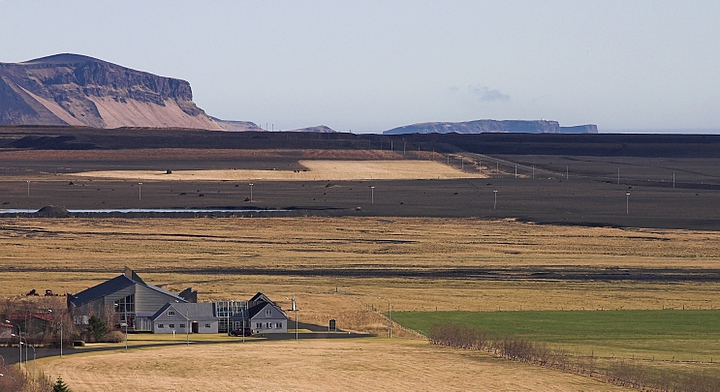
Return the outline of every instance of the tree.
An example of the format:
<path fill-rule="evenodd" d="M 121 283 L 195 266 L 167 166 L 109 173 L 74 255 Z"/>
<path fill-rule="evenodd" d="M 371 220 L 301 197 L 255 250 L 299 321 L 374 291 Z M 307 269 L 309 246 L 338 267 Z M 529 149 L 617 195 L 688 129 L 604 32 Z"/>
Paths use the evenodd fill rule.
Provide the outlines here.
<path fill-rule="evenodd" d="M 58 377 L 57 381 L 54 385 L 53 388 L 53 392 L 72 392 L 65 382 L 63 381 L 61 377 Z"/>
<path fill-rule="evenodd" d="M 97 342 L 102 340 L 102 339 L 108 332 L 108 328 L 106 323 L 95 315 L 94 315 L 89 319 L 88 331 L 93 339 Z"/>

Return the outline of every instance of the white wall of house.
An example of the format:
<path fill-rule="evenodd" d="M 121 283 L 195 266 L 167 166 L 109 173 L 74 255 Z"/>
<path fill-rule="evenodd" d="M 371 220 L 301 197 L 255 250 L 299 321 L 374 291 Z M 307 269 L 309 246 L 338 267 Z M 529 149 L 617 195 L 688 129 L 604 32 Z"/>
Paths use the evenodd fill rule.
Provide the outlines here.
<path fill-rule="evenodd" d="M 249 327 L 253 329 L 253 333 L 287 333 L 287 317 L 280 309 L 270 304 L 268 304 L 251 318 Z"/>
<path fill-rule="evenodd" d="M 218 320 L 198 320 L 196 321 L 192 320 L 188 323 L 184 317 L 182 320 L 162 320 L 158 319 L 153 323 L 152 330 L 153 333 L 164 334 L 171 334 L 174 330 L 176 334 L 181 334 L 192 333 L 192 324 L 197 321 L 198 327 L 198 333 L 203 334 L 214 334 L 218 333 Z"/>
<path fill-rule="evenodd" d="M 280 319 L 253 318 L 250 323 L 250 327 L 252 328 L 253 334 L 266 333 L 287 333 L 287 319 L 284 318 Z"/>
<path fill-rule="evenodd" d="M 211 304 L 168 304 L 161 314 L 157 315 L 152 322 L 152 333 L 179 333 L 183 334 L 188 333 L 193 333 L 193 325 L 196 324 L 196 328 L 197 333 L 218 333 L 218 319 L 214 315 Z M 188 305 L 192 310 L 187 309 Z"/>

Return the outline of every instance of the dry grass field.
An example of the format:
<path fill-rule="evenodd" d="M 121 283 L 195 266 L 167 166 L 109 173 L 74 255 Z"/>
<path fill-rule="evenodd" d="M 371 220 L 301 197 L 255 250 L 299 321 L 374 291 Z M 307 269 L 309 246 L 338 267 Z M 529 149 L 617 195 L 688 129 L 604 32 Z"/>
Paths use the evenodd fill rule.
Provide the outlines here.
<path fill-rule="evenodd" d="M 75 293 L 119 274 L 125 265 L 135 269 L 148 281 L 177 292 L 190 285 L 198 289 L 203 300 L 247 298 L 262 290 L 288 308 L 284 298 L 296 293 L 303 320 L 324 325 L 333 315 L 343 328 L 362 329 L 341 314 L 352 302 L 386 309 L 387 303 L 377 296 L 388 298 L 396 311 L 431 310 L 470 310 L 667 309 L 720 309 L 720 292 L 715 277 L 720 266 L 720 233 L 679 230 L 596 228 L 536 225 L 509 221 L 488 221 L 472 219 L 402 218 L 346 218 L 247 218 L 155 219 L 5 219 L 0 225 L 0 281 L 0 296 L 18 296 L 33 289 Z"/>
<path fill-rule="evenodd" d="M 152 384 L 156 390 L 184 392 L 191 391 L 345 391 L 352 390 L 375 391 L 426 391 L 445 390 L 456 391 L 479 390 L 518 391 L 618 391 L 625 389 L 601 383 L 595 380 L 551 370 L 496 359 L 485 353 L 430 346 L 426 342 L 397 339 L 361 339 L 333 340 L 314 340 L 259 342 L 239 344 L 177 346 L 86 355 L 77 355 L 41 362 L 42 369 L 50 375 L 60 374 L 75 392 L 106 390 L 121 391 L 138 391 Z"/>
<path fill-rule="evenodd" d="M 136 270 L 146 281 L 177 292 L 190 285 L 199 290 L 200 300 L 245 299 L 262 290 L 287 310 L 291 306 L 286 297 L 296 294 L 301 322 L 324 326 L 333 317 L 341 329 L 387 334 L 387 320 L 376 311 L 387 311 L 387 299 L 395 311 L 462 310 L 466 311 L 592 309 L 704 309 L 720 307 L 720 293 L 717 282 L 693 278 L 703 274 L 710 276 L 719 268 L 720 233 L 679 230 L 598 228 L 536 225 L 505 220 L 414 218 L 341 218 L 56 219 L 4 219 L 0 225 L 0 296 L 34 300 L 22 295 L 32 289 L 74 293 L 118 275 L 126 264 Z M 189 353 L 183 347 L 135 350 L 130 353 L 94 354 L 47 361 L 42 367 L 51 374 L 62 374 L 75 390 L 95 390 L 112 386 L 134 391 L 136 379 L 153 379 L 173 390 L 181 385 L 198 390 L 222 390 L 242 376 L 252 390 L 342 389 L 342 385 L 364 385 L 370 380 L 385 379 L 368 387 L 373 390 L 437 389 L 434 379 L 458 391 L 484 382 L 498 390 L 613 390 L 610 386 L 579 377 L 491 358 L 485 354 L 433 347 L 418 338 L 397 342 L 384 339 L 315 341 L 254 343 L 242 348 L 236 345 L 197 345 Z M 598 272 L 636 273 L 650 270 L 669 279 L 644 280 L 592 278 Z M 281 379 L 251 378 L 245 370 L 252 363 L 270 364 Z M 578 271 L 567 279 L 547 278 L 542 274 Z M 417 337 L 395 326 L 394 337 Z M 167 372 L 190 364 L 201 371 Z M 299 371 L 292 367 L 293 358 L 306 359 Z M 249 355 L 224 356 L 226 349 Z M 386 373 L 376 363 L 389 366 Z"/>
<path fill-rule="evenodd" d="M 84 178 L 109 178 L 135 180 L 172 181 L 249 181 L 253 180 L 272 181 L 314 181 L 395 180 L 478 178 L 488 177 L 477 173 L 467 173 L 444 164 L 431 161 L 381 160 L 346 161 L 308 160 L 300 160 L 299 163 L 303 169 L 291 170 L 194 170 L 173 171 L 171 174 L 166 171 L 125 171 L 121 170 L 81 172 L 73 175 Z"/>

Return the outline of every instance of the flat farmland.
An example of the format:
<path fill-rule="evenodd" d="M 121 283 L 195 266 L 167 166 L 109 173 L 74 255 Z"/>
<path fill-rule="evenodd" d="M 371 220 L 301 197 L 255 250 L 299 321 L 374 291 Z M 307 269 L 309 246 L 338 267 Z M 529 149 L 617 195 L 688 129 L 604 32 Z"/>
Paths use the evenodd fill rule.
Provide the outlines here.
<path fill-rule="evenodd" d="M 388 303 L 395 312 L 436 311 L 451 315 L 458 311 L 508 314 L 535 311 L 659 309 L 694 310 L 720 307 L 717 276 L 720 233 L 680 230 L 602 228 L 540 225 L 504 220 L 369 217 L 151 219 L 4 219 L 0 228 L 0 247 L 3 251 L 0 268 L 0 296 L 33 300 L 22 295 L 32 289 L 74 293 L 120 274 L 125 265 L 135 269 L 147 281 L 176 292 L 193 285 L 202 300 L 245 299 L 262 290 L 287 310 L 291 306 L 286 297 L 296 294 L 300 322 L 322 326 L 334 317 L 340 328 L 386 335 L 388 322 L 378 312 L 386 312 Z M 307 358 L 297 379 L 297 391 L 314 384 L 331 388 L 330 375 L 346 385 L 361 385 L 378 370 L 378 363 L 393 362 L 377 390 L 404 389 L 433 384 L 424 379 L 446 380 L 448 365 L 455 373 L 450 389 L 462 389 L 484 380 L 502 390 L 613 390 L 611 386 L 555 371 L 494 359 L 488 354 L 428 346 L 423 340 L 371 340 L 367 342 L 342 340 L 257 343 L 244 346 L 219 344 L 169 348 L 135 349 L 129 353 L 89 354 L 44 362 L 40 367 L 52 375 L 61 374 L 76 390 L 91 390 L 111 385 L 134 390 L 132 379 L 156 379 L 173 391 L 188 380 L 162 370 L 190 354 L 196 368 L 209 370 L 203 373 L 181 372 L 192 377 L 195 390 L 219 390 L 245 372 L 227 372 L 228 379 L 215 375 L 223 369 L 241 367 L 244 361 L 263 361 L 292 376 L 290 358 Z M 268 380 L 246 379 L 256 389 L 294 389 L 294 384 L 267 384 Z M 682 349 L 682 343 L 665 342 L 664 353 Z M 395 337 L 414 337 L 396 325 Z M 412 362 L 412 377 L 394 367 L 406 368 Z M 613 355 L 633 355 L 630 348 Z"/>
<path fill-rule="evenodd" d="M 720 367 L 712 365 L 720 351 L 720 311 L 707 309 L 690 311 L 656 310 L 558 311 L 460 312 L 401 312 L 393 315 L 398 322 L 427 334 L 432 325 L 451 322 L 470 326 L 486 332 L 492 336 L 510 336 L 547 344 L 575 355 L 599 358 L 631 358 L 636 360 L 669 362 L 674 361 L 697 364 L 714 370 L 720 375 Z"/>
<path fill-rule="evenodd" d="M 58 205 L 77 210 L 110 209 L 178 209 L 285 210 L 265 215 L 278 216 L 381 216 L 510 219 L 549 224 L 623 227 L 678 228 L 706 230 L 720 230 L 720 187 L 717 183 L 720 158 L 629 158 L 522 156 L 496 156 L 467 153 L 434 153 L 425 151 L 404 156 L 396 151 L 379 150 L 233 150 L 161 149 L 157 150 L 76 151 L 0 151 L 0 208 L 32 212 L 48 205 Z M 616 177 L 620 168 L 620 182 Z"/>
<path fill-rule="evenodd" d="M 335 301 L 337 294 L 382 309 L 381 295 L 390 299 L 396 311 L 431 310 L 463 310 L 664 309 L 700 309 L 719 308 L 720 233 L 679 230 L 601 228 L 539 225 L 510 221 L 491 221 L 475 219 L 314 217 L 308 218 L 96 219 L 3 219 L 0 231 L 2 296 L 17 296 L 34 289 L 73 293 L 117 275 L 125 265 L 137 270 L 148 280 L 175 292 L 194 285 L 204 299 L 242 299 L 262 290 L 287 307 L 284 298 L 296 292 L 299 302 L 308 301 L 306 317 L 314 320 L 313 309 L 323 309 L 324 316 L 333 305 L 323 305 L 323 301 Z M 324 325 L 328 321 L 317 315 L 317 324 Z"/>
<path fill-rule="evenodd" d="M 477 178 L 483 178 L 488 176 L 475 173 L 467 173 L 444 164 L 431 161 L 391 160 L 364 160 L 360 161 L 338 160 L 299 160 L 299 165 L 303 168 L 299 170 L 248 170 L 244 169 L 224 170 L 190 170 L 176 171 L 169 173 L 165 171 L 125 171 L 121 170 L 80 172 L 73 175 L 83 178 L 112 178 L 128 180 L 179 181 L 207 181 L 211 180 L 220 181 L 295 181 L 302 180 L 325 181 L 332 180 L 336 181 L 359 180 L 397 180 Z"/>

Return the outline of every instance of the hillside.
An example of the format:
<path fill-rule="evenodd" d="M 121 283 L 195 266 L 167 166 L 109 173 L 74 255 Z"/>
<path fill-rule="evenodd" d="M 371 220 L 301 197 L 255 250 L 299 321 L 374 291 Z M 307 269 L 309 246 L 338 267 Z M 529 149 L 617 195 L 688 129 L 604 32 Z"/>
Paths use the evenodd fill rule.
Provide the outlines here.
<path fill-rule="evenodd" d="M 87 56 L 72 54 L 58 54 L 21 63 L 0 63 L 0 124 L 23 125 L 57 125 L 84 126 L 96 128 L 140 127 L 153 128 L 174 128 L 222 130 L 202 109 L 198 108 L 192 100 L 192 91 L 188 81 L 160 76 L 127 68 Z"/>

